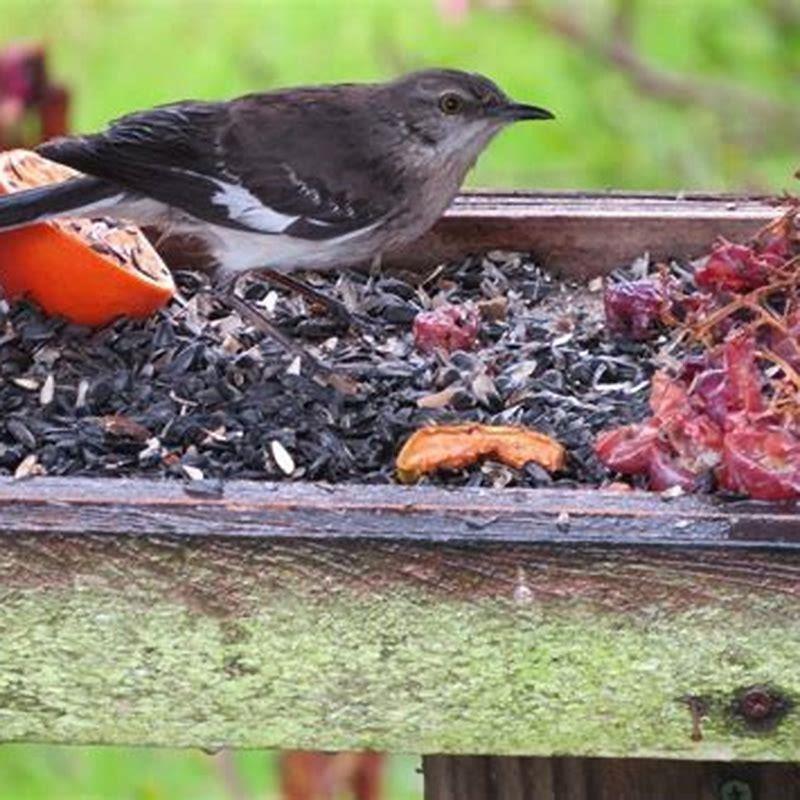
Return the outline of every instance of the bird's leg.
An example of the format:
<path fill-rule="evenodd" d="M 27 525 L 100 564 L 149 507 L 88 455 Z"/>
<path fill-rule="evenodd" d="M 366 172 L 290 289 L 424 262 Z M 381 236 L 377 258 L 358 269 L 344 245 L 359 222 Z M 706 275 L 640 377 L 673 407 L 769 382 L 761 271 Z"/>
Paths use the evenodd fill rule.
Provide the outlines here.
<path fill-rule="evenodd" d="M 377 253 L 373 258 L 370 263 L 369 274 L 371 278 L 375 279 L 379 278 L 382 272 L 382 253 Z"/>
<path fill-rule="evenodd" d="M 326 384 L 344 393 L 353 394 L 358 390 L 357 383 L 352 379 L 335 371 L 318 360 L 301 345 L 285 334 L 258 308 L 237 294 L 235 290 L 237 279 L 233 279 L 224 283 L 216 298 L 236 312 L 242 318 L 267 335 L 283 347 L 289 353 L 299 358 L 308 367 L 312 374 L 320 379 Z"/>
<path fill-rule="evenodd" d="M 374 331 L 377 326 L 367 315 L 360 313 L 353 313 L 340 301 L 326 294 L 315 289 L 304 282 L 265 267 L 257 272 L 267 280 L 289 290 L 297 293 L 321 305 L 338 320 L 348 327 L 352 327 L 355 322 L 362 331 Z"/>
<path fill-rule="evenodd" d="M 353 316 L 343 303 L 301 281 L 271 269 L 265 268 L 257 272 L 269 281 L 281 287 L 295 292 L 308 299 L 321 305 L 331 314 L 349 327 L 353 321 Z"/>
<path fill-rule="evenodd" d="M 324 372 L 328 369 L 319 362 L 304 348 L 274 325 L 262 311 L 234 292 L 230 292 L 219 298 L 232 309 L 237 312 L 242 319 L 248 322 L 281 345 L 287 352 L 299 357 L 315 371 Z"/>

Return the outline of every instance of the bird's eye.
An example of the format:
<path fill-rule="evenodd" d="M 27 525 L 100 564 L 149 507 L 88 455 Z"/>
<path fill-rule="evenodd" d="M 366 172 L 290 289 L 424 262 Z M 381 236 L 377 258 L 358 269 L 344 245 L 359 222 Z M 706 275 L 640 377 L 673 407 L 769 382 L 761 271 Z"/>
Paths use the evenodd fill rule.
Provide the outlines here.
<path fill-rule="evenodd" d="M 446 114 L 451 115 L 459 113 L 463 107 L 463 100 L 459 95 L 452 93 L 446 93 L 441 96 L 439 100 L 439 106 L 441 111 Z"/>

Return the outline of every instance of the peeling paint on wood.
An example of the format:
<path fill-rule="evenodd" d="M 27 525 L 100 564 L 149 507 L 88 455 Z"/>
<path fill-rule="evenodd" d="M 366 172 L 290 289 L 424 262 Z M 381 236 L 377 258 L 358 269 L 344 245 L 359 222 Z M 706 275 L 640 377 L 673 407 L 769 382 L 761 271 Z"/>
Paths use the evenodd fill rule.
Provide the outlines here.
<path fill-rule="evenodd" d="M 0 740 L 13 741 L 394 750 L 416 752 L 551 755 L 665 756 L 692 759 L 798 759 L 800 678 L 800 524 L 791 510 L 754 505 L 720 506 L 693 497 L 667 503 L 651 496 L 569 492 L 459 490 L 389 487 L 331 487 L 233 483 L 219 501 L 191 498 L 174 482 L 41 479 L 24 483 L 0 482 Z M 765 692 L 781 697 L 783 713 L 772 727 L 751 726 L 737 709 L 756 686 L 762 693 L 749 706 L 759 714 Z M 556 521 L 562 508 L 569 508 L 570 530 L 559 530 Z M 701 713 L 694 719 L 688 698 L 696 698 Z"/>

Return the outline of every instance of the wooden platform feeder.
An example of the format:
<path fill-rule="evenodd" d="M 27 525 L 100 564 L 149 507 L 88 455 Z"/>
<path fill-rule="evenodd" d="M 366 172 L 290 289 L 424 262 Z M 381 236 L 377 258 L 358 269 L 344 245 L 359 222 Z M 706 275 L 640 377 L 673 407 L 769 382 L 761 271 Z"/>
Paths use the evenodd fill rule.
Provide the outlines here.
<path fill-rule="evenodd" d="M 220 499 L 191 497 L 177 481 L 42 478 L 24 482 L 0 481 L 0 739 L 6 741 L 203 747 L 355 749 L 424 753 L 426 797 L 432 800 L 707 800 L 789 800 L 800 797 L 800 775 L 791 763 L 800 756 L 800 519 L 793 508 L 685 497 L 666 502 L 655 495 L 578 490 L 462 489 L 231 482 Z M 746 236 L 776 214 L 758 200 L 710 197 L 494 195 L 463 196 L 423 244 L 392 259 L 410 265 L 480 250 L 530 249 L 555 270 L 588 279 L 648 251 L 656 258 L 701 253 L 716 235 Z"/>

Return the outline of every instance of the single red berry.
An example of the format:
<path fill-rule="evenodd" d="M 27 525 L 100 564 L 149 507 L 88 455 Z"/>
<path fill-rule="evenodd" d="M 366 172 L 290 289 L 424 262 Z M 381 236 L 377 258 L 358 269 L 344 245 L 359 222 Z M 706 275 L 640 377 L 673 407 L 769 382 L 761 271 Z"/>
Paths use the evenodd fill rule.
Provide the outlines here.
<path fill-rule="evenodd" d="M 480 319 L 477 310 L 470 305 L 458 305 L 447 304 L 430 311 L 421 312 L 415 317 L 412 328 L 415 346 L 423 352 L 432 352 L 439 349 L 449 352 L 457 350 L 470 350 L 475 346 L 480 327 Z"/>
<path fill-rule="evenodd" d="M 664 287 L 649 278 L 635 281 L 628 281 L 607 285 L 604 294 L 604 303 L 607 327 L 612 333 L 625 335 L 635 340 L 645 339 L 651 334 L 665 307 Z"/>

